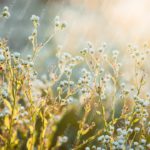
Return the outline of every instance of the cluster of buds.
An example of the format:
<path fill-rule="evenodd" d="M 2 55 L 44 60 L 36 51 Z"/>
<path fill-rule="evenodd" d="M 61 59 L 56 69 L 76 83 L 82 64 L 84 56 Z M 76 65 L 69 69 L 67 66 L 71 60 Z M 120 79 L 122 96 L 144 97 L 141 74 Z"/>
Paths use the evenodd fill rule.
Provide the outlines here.
<path fill-rule="evenodd" d="M 31 18 L 30 18 L 35 28 L 36 28 L 40 25 L 39 20 L 40 20 L 39 16 L 33 15 L 32 14 Z"/>
<path fill-rule="evenodd" d="M 6 18 L 6 19 L 10 17 L 10 14 L 9 9 L 6 5 L 3 9 L 2 14 L 1 13 L 2 17 Z"/>
<path fill-rule="evenodd" d="M 67 27 L 67 23 L 65 21 L 61 21 L 59 16 L 56 16 L 55 19 L 55 29 L 58 30 L 63 30 Z"/>
<path fill-rule="evenodd" d="M 93 55 L 95 53 L 93 45 L 91 42 L 87 42 L 87 46 L 79 52 L 84 56 L 87 54 L 89 54 Z"/>

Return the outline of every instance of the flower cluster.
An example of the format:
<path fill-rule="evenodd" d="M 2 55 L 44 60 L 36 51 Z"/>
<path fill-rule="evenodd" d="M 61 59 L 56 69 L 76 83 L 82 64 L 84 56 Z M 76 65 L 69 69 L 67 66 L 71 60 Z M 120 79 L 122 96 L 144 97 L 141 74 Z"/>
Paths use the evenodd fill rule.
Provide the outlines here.
<path fill-rule="evenodd" d="M 9 19 L 10 15 L 9 9 L 6 5 L 3 9 L 1 16 L 7 19 L 8 17 Z"/>

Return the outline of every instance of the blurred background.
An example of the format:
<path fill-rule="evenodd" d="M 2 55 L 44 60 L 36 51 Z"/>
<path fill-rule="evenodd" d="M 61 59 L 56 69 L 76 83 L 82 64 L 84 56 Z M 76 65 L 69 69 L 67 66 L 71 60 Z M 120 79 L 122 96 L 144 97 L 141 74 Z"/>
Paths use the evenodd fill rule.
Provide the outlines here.
<path fill-rule="evenodd" d="M 39 38 L 39 42 L 43 41 L 47 38 L 48 34 L 53 32 L 54 26 L 54 16 L 59 15 L 62 20 L 66 20 L 68 23 L 68 28 L 64 32 L 60 33 L 50 42 L 46 48 L 41 51 L 40 56 L 40 63 L 37 62 L 37 66 L 38 70 L 42 72 L 44 70 L 49 66 L 49 64 L 54 62 L 55 60 L 54 56 L 56 51 L 56 46 L 60 44 L 64 47 L 64 51 L 71 51 L 74 55 L 74 53 L 78 53 L 80 49 L 84 46 L 86 41 L 90 41 L 97 47 L 103 42 L 107 42 L 111 50 L 112 49 L 117 49 L 122 50 L 127 47 L 128 43 L 140 43 L 149 42 L 150 38 L 150 32 L 149 28 L 150 24 L 150 0 L 85 0 L 0 0 L 0 10 L 6 5 L 10 8 L 11 16 L 9 19 L 0 23 L 0 37 L 4 37 L 8 39 L 10 48 L 14 51 L 20 51 L 23 53 L 27 54 L 31 53 L 31 46 L 28 37 L 32 31 L 32 24 L 30 20 L 31 15 L 34 14 L 40 16 Z M 43 67 L 39 67 L 42 63 Z"/>

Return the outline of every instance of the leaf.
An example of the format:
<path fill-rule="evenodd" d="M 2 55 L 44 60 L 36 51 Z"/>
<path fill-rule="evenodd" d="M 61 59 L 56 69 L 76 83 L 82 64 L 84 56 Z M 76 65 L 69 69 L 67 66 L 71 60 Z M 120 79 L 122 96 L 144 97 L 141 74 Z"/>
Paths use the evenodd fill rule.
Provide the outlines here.
<path fill-rule="evenodd" d="M 91 128 L 88 128 L 84 130 L 81 130 L 81 135 L 84 135 L 88 133 L 90 129 Z"/>
<path fill-rule="evenodd" d="M 9 108 L 10 112 L 12 112 L 12 107 L 9 101 L 5 99 L 4 100 L 4 104 Z"/>
<path fill-rule="evenodd" d="M 30 132 L 31 133 L 33 133 L 33 126 L 29 126 Z"/>
<path fill-rule="evenodd" d="M 42 131 L 43 126 L 43 122 L 42 115 L 43 114 L 39 113 L 36 118 L 35 129 L 36 133 L 35 138 L 35 144 L 36 146 L 40 144 L 40 139 Z"/>
<path fill-rule="evenodd" d="M 27 148 L 28 150 L 32 150 L 33 146 L 32 144 L 32 140 L 33 138 L 32 137 L 28 139 L 27 144 Z"/>
<path fill-rule="evenodd" d="M 6 138 L 5 138 L 1 135 L 0 134 L 0 139 L 5 142 L 7 141 Z"/>
<path fill-rule="evenodd" d="M 18 145 L 19 140 L 17 139 L 17 135 L 16 131 L 14 131 L 11 137 L 11 144 L 14 148 L 17 144 Z"/>
<path fill-rule="evenodd" d="M 97 114 L 100 115 L 101 115 L 101 112 L 100 111 L 96 111 Z"/>
<path fill-rule="evenodd" d="M 4 123 L 5 125 L 9 130 L 10 126 L 10 121 L 8 116 L 5 116 Z"/>
<path fill-rule="evenodd" d="M 134 119 L 132 123 L 134 124 L 138 122 L 140 120 L 137 118 L 135 119 Z"/>

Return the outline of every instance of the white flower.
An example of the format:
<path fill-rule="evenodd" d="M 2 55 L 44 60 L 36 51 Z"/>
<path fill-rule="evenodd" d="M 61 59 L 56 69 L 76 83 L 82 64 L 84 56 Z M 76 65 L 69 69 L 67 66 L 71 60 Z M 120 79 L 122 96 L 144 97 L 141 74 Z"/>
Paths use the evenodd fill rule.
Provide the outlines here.
<path fill-rule="evenodd" d="M 68 139 L 68 137 L 67 136 L 63 136 L 62 138 L 62 142 L 65 143 L 67 143 Z"/>
<path fill-rule="evenodd" d="M 32 15 L 30 19 L 32 20 L 30 21 L 39 21 L 39 17 L 35 15 Z"/>
<path fill-rule="evenodd" d="M 39 16 L 33 15 L 32 14 L 31 18 L 30 18 L 34 25 L 37 26 L 39 25 L 39 20 L 40 20 Z"/>
<path fill-rule="evenodd" d="M 70 104 L 74 102 L 74 98 L 73 97 L 69 97 L 67 100 L 67 103 Z"/>
<path fill-rule="evenodd" d="M 3 63 L 5 60 L 5 58 L 3 54 L 0 54 L 0 63 Z"/>
<path fill-rule="evenodd" d="M 86 147 L 85 150 L 90 150 L 90 147 Z"/>
<path fill-rule="evenodd" d="M 10 16 L 9 8 L 6 6 L 3 8 L 2 16 L 5 18 L 9 18 Z"/>
<path fill-rule="evenodd" d="M 146 142 L 146 140 L 145 139 L 141 139 L 141 144 L 145 144 Z"/>
<path fill-rule="evenodd" d="M 140 128 L 139 127 L 135 127 L 134 131 L 135 129 L 135 132 L 139 132 L 140 130 Z"/>
<path fill-rule="evenodd" d="M 19 58 L 20 57 L 20 53 L 16 52 L 15 51 L 13 55 L 15 58 Z"/>

